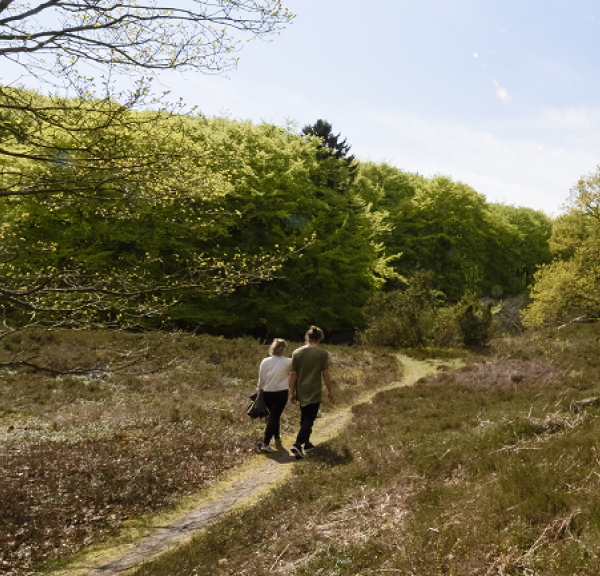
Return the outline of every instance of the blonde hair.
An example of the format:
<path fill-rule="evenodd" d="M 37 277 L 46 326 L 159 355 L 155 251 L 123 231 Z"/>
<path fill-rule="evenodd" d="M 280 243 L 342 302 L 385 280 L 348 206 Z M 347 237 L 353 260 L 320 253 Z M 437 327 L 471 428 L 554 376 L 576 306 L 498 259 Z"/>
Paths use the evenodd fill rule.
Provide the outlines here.
<path fill-rule="evenodd" d="M 305 334 L 305 340 L 308 344 L 308 342 L 319 343 L 324 337 L 324 333 L 319 327 L 312 325 L 309 329 Z"/>
<path fill-rule="evenodd" d="M 281 356 L 284 351 L 287 347 L 287 342 L 283 339 L 275 338 L 270 346 L 269 350 L 269 354 L 272 355 Z"/>

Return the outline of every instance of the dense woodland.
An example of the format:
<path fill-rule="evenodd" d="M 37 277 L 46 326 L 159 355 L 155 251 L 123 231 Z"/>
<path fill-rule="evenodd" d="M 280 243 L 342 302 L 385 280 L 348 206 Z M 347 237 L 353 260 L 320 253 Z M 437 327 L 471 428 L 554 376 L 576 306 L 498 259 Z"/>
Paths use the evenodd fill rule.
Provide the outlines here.
<path fill-rule="evenodd" d="M 491 203 L 467 185 L 444 176 L 426 177 L 385 164 L 361 163 L 349 155 L 350 146 L 322 119 L 302 130 L 188 114 L 133 112 L 103 103 L 48 99 L 32 92 L 5 90 L 2 111 L 3 147 L 14 153 L 2 159 L 2 245 L 3 309 L 12 327 L 29 323 L 137 327 L 172 327 L 230 335 L 296 335 L 309 322 L 319 322 L 328 333 L 365 328 L 364 308 L 378 293 L 405 292 L 415 274 L 428 273 L 427 293 L 441 306 L 458 303 L 466 294 L 500 300 L 527 291 L 539 266 L 559 266 L 550 249 L 570 259 L 579 254 L 569 233 L 577 220 L 574 215 L 562 217 L 553 236 L 551 219 L 540 211 Z M 8 111 L 12 102 L 30 102 L 49 111 L 42 118 L 26 108 Z M 63 130 L 54 117 L 67 111 L 71 130 Z M 99 127 L 99 117 L 110 117 L 105 128 Z"/>
<path fill-rule="evenodd" d="M 526 293 L 532 300 L 523 318 L 526 325 L 540 325 L 598 313 L 598 175 L 585 176 L 573 189 L 565 212 L 554 223 L 544 212 L 491 203 L 466 184 L 442 175 L 429 177 L 383 163 L 362 162 L 350 154 L 351 146 L 325 119 L 306 119 L 303 129 L 214 118 L 169 103 L 152 89 L 152 70 L 177 69 L 212 73 L 234 68 L 242 38 L 272 36 L 295 17 L 277 0 L 237 0 L 214 4 L 197 0 L 192 9 L 131 3 L 73 3 L 55 0 L 30 11 L 21 3 L 0 3 L 0 56 L 34 77 L 41 89 L 27 90 L 16 81 L 0 85 L 0 305 L 4 319 L 2 337 L 26 327 L 180 329 L 232 336 L 296 336 L 309 323 L 318 323 L 330 334 L 360 331 L 383 344 L 416 344 L 458 330 L 460 341 L 486 340 L 465 334 L 500 311 L 507 298 Z M 46 26 L 44 15 L 61 17 L 58 29 Z M 121 85 L 111 79 L 125 73 L 129 81 Z"/>

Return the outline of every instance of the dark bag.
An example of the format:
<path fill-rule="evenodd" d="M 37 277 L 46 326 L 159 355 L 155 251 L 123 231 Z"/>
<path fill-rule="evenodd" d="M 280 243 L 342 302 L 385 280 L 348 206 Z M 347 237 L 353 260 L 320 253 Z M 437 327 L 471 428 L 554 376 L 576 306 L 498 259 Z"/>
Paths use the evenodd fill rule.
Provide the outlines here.
<path fill-rule="evenodd" d="M 247 413 L 251 419 L 266 417 L 269 415 L 269 410 L 265 402 L 264 397 L 264 393 L 262 389 L 257 393 L 250 396 L 251 402 L 248 408 Z"/>

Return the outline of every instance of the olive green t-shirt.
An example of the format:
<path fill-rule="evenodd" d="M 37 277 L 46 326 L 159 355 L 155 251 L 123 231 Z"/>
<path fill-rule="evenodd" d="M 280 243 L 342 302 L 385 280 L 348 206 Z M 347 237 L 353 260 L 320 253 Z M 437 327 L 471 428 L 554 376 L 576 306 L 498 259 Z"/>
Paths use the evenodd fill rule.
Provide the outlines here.
<path fill-rule="evenodd" d="M 317 346 L 311 347 L 305 346 L 293 351 L 290 371 L 296 373 L 296 395 L 300 406 L 304 406 L 321 402 L 322 383 L 321 380 L 321 372 L 328 368 L 329 359 L 329 355 L 327 351 Z"/>

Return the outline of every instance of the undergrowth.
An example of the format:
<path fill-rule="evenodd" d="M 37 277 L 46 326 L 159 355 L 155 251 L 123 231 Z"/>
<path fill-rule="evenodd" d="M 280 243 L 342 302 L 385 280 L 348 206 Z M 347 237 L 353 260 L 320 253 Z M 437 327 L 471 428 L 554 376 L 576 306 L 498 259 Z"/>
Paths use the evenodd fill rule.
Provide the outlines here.
<path fill-rule="evenodd" d="M 491 350 L 469 365 L 453 372 L 443 371 L 410 387 L 383 392 L 372 403 L 358 406 L 347 432 L 314 450 L 309 459 L 297 463 L 290 481 L 250 509 L 231 515 L 207 529 L 187 545 L 139 568 L 137 576 L 188 575 L 340 575 L 373 574 L 498 576 L 503 575 L 597 575 L 600 571 L 600 409 L 591 404 L 583 410 L 573 410 L 574 403 L 600 394 L 599 325 L 572 325 L 563 329 L 527 334 L 495 342 Z"/>
<path fill-rule="evenodd" d="M 172 508 L 184 496 L 206 488 L 227 471 L 251 458 L 264 431 L 264 421 L 251 421 L 246 414 L 249 396 L 255 389 L 260 360 L 267 355 L 267 345 L 249 338 L 230 340 L 211 336 L 177 333 L 67 332 L 45 335 L 23 335 L 0 342 L 0 362 L 26 349 L 35 363 L 59 372 L 77 365 L 77 373 L 54 376 L 52 372 L 2 370 L 0 374 L 0 571 L 27 575 L 42 563 L 63 557 L 107 537 L 126 520 L 150 512 Z M 344 405 L 366 389 L 391 382 L 398 376 L 396 359 L 386 350 L 367 350 L 360 347 L 328 347 L 337 402 Z M 285 412 L 282 423 L 284 434 L 296 428 L 298 416 L 291 408 Z"/>

